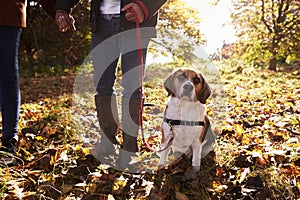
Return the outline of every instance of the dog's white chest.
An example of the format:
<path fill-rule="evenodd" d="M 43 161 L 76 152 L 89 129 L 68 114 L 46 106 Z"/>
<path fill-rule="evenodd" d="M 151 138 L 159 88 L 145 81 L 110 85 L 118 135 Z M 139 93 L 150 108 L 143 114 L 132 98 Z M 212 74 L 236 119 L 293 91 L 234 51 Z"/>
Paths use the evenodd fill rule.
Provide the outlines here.
<path fill-rule="evenodd" d="M 183 100 L 176 98 L 170 98 L 169 103 L 168 101 L 165 117 L 169 119 L 185 121 L 204 121 L 205 105 L 198 102 L 194 102 Z M 188 149 L 195 142 L 199 142 L 199 138 L 202 131 L 203 126 L 193 126 L 177 125 L 172 127 L 174 135 L 172 146 L 174 152 L 178 151 L 179 152 L 185 153 Z M 169 135 L 173 133 L 171 133 L 170 125 L 164 122 L 163 127 L 165 135 Z"/>

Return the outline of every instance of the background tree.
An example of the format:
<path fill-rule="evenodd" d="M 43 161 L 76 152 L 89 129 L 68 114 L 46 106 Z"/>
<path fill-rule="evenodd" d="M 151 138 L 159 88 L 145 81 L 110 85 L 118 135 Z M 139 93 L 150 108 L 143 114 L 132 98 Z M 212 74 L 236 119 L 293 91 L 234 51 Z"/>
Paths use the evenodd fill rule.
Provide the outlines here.
<path fill-rule="evenodd" d="M 29 75 L 34 75 L 35 71 L 48 68 L 62 69 L 62 70 L 71 68 L 80 65 L 90 50 L 90 37 L 91 39 L 89 20 L 89 5 L 88 1 L 83 1 L 77 7 L 72 14 L 76 21 L 77 32 L 69 31 L 65 33 L 59 32 L 56 24 L 53 19 L 46 14 L 39 4 L 34 0 L 28 2 L 28 27 L 23 32 L 20 44 L 20 71 Z M 61 66 L 63 67 L 56 67 Z"/>
<path fill-rule="evenodd" d="M 299 59 L 300 48 L 300 17 L 299 19 L 300 2 L 296 0 L 261 0 L 257 1 L 253 0 L 234 0 L 233 3 L 234 8 L 231 16 L 233 24 L 235 25 L 237 35 L 239 38 L 239 48 L 238 53 L 244 52 L 245 54 L 241 56 L 244 60 L 249 61 L 257 65 L 265 62 L 269 62 L 269 70 L 276 70 L 276 66 L 279 61 L 286 62 L 288 57 L 295 60 Z"/>
<path fill-rule="evenodd" d="M 167 52 L 170 53 L 175 60 L 190 61 L 194 56 L 190 53 L 194 50 L 194 45 L 204 45 L 206 42 L 203 35 L 201 34 L 200 27 L 201 20 L 199 16 L 199 12 L 197 9 L 190 6 L 185 1 L 181 0 L 168 0 L 167 2 L 160 11 L 160 18 L 158 26 L 158 31 L 160 36 L 158 40 L 154 40 L 159 46 L 163 47 L 163 50 L 158 52 L 163 54 Z M 154 53 L 160 48 L 156 46 Z"/>

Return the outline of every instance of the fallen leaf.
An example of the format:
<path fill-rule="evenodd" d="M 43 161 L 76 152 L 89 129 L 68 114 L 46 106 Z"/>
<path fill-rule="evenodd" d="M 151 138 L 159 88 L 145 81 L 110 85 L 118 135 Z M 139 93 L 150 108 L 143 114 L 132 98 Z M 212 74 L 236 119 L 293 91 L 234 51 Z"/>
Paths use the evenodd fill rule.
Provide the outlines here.
<path fill-rule="evenodd" d="M 216 176 L 220 178 L 221 177 L 222 177 L 225 171 L 225 168 L 221 167 L 216 167 Z"/>
<path fill-rule="evenodd" d="M 237 137 L 239 137 L 243 135 L 245 131 L 244 130 L 242 125 L 238 124 L 234 124 L 234 129 Z"/>
<path fill-rule="evenodd" d="M 38 141 L 43 141 L 44 139 L 45 138 L 41 136 L 37 136 L 34 138 Z"/>
<path fill-rule="evenodd" d="M 189 198 L 184 194 L 176 191 L 175 193 L 176 197 L 176 200 L 189 200 Z"/>

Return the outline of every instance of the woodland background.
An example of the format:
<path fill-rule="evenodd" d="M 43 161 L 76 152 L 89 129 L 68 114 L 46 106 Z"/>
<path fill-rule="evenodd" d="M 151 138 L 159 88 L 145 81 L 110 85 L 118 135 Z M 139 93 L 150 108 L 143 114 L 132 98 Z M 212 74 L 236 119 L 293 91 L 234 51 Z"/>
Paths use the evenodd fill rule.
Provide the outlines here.
<path fill-rule="evenodd" d="M 238 39 L 226 52 L 218 52 L 210 56 L 219 74 L 223 87 L 225 108 L 222 112 L 222 120 L 218 129 L 218 140 L 215 148 L 202 162 L 201 171 L 192 177 L 186 173 L 191 166 L 190 160 L 184 157 L 168 168 L 152 174 L 133 175 L 120 172 L 104 166 L 92 156 L 77 129 L 78 122 L 75 118 L 73 96 L 74 83 L 79 73 L 85 71 L 87 76 L 93 76 L 89 66 L 82 67 L 82 63 L 90 51 L 89 3 L 85 0 L 72 12 L 76 20 L 77 32 L 59 33 L 53 19 L 46 15 L 37 2 L 29 0 L 28 13 L 28 28 L 23 31 L 20 47 L 20 77 L 22 97 L 18 154 L 19 165 L 10 168 L 1 163 L 0 174 L 0 198 L 5 199 L 173 199 L 179 200 L 196 199 L 300 199 L 300 111 L 300 2 L 295 0 L 233 0 L 234 9 L 231 15 Z M 198 26 L 201 21 L 197 16 L 197 11 L 180 0 L 169 0 L 161 11 L 159 29 L 165 38 L 172 38 L 176 40 L 162 40 L 158 43 L 154 41 L 154 46 L 148 50 L 157 56 L 164 55 L 172 57 L 172 61 L 164 64 L 159 63 L 148 65 L 144 88 L 149 102 L 155 102 L 156 106 L 145 111 L 144 121 L 148 129 L 159 130 L 160 122 L 155 114 L 163 113 L 163 105 L 167 98 L 162 85 L 163 81 L 172 70 L 182 66 L 193 66 L 197 61 L 191 53 L 197 45 L 205 45 L 205 37 Z M 91 103 L 82 103 L 92 115 L 76 111 L 85 119 L 98 127 L 91 96 Z M 152 154 L 148 157 L 148 152 L 142 145 L 140 150 L 149 161 L 147 167 L 155 165 L 158 156 Z M 207 106 L 210 117 L 214 117 L 214 101 L 210 100 Z M 159 133 L 147 138 L 154 145 L 159 143 Z M 218 0 L 211 3 L 217 4 Z"/>

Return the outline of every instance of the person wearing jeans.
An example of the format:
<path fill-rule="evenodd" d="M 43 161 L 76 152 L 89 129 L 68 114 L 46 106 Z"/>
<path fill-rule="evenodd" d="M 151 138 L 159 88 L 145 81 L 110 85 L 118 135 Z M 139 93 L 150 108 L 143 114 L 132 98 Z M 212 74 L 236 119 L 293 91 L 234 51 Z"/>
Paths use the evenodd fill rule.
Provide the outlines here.
<path fill-rule="evenodd" d="M 92 58 L 94 69 L 94 78 L 96 90 L 95 101 L 98 119 L 100 124 L 101 132 L 101 143 L 96 146 L 97 152 L 97 156 L 102 162 L 104 158 L 115 154 L 114 145 L 118 145 L 116 135 L 118 128 L 122 127 L 123 141 L 119 156 L 119 167 L 123 170 L 133 167 L 129 165 L 131 157 L 138 151 L 137 139 L 140 122 L 139 116 L 141 100 L 140 87 L 141 89 L 140 71 L 138 52 L 138 46 L 136 32 L 136 19 L 141 25 L 143 60 L 145 64 L 146 53 L 150 38 L 156 37 L 156 32 L 155 27 L 157 23 L 158 11 L 166 1 L 166 0 L 98 0 L 91 0 L 91 17 L 90 17 L 92 36 Z M 64 32 L 70 29 L 76 31 L 74 20 L 70 14 L 73 8 L 78 4 L 79 0 L 57 0 L 56 5 L 56 14 L 55 18 L 60 31 Z M 116 67 L 121 53 L 122 86 L 124 89 L 122 95 L 122 108 L 121 125 L 118 118 L 117 104 L 115 92 L 113 87 L 116 80 Z"/>
<path fill-rule="evenodd" d="M 26 7 L 27 3 L 26 0 L 6 0 L 0 2 L 0 100 L 2 119 L 2 131 L 0 155 L 0 162 L 6 162 L 3 164 L 9 165 L 15 163 L 14 156 L 16 152 L 17 137 L 20 100 L 20 92 L 18 70 L 18 55 L 19 43 L 22 31 L 22 28 L 26 28 Z"/>

